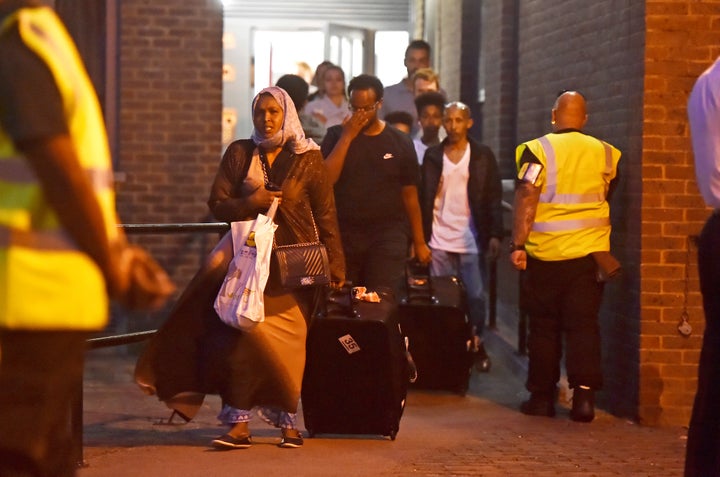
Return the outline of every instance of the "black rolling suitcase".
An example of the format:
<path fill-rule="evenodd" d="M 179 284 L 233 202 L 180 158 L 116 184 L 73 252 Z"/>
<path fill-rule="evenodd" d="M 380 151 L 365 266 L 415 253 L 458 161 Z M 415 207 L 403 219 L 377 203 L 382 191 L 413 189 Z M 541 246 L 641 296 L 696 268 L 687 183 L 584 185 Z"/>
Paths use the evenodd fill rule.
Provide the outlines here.
<path fill-rule="evenodd" d="M 453 276 L 430 277 L 427 266 L 410 261 L 407 268 L 406 295 L 399 303 L 400 324 L 409 341 L 409 349 L 417 368 L 417 379 L 412 386 L 417 388 L 428 389 L 449 390 L 464 395 L 467 391 L 473 363 L 472 342 L 472 330 L 469 321 L 465 289 L 459 279 Z"/>
<path fill-rule="evenodd" d="M 381 302 L 375 303 L 353 300 L 349 286 L 340 291 L 331 291 L 325 311 L 315 318 L 308 332 L 306 365 L 302 390 L 302 406 L 305 426 L 310 437 L 320 433 L 340 434 L 373 434 L 387 436 L 394 440 L 399 429 L 399 422 L 403 412 L 407 390 L 409 371 L 405 343 L 399 327 L 396 301 L 392 294 L 380 294 Z"/>

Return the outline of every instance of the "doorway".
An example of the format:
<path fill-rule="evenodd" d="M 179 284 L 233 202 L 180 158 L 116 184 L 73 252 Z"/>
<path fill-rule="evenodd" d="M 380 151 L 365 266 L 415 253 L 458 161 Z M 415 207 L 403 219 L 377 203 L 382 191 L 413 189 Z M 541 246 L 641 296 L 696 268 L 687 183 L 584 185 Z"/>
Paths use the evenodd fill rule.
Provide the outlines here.
<path fill-rule="evenodd" d="M 403 64 L 404 51 L 409 39 L 408 31 L 386 30 L 375 30 L 329 22 L 321 27 L 289 27 L 282 25 L 270 25 L 252 26 L 239 19 L 226 18 L 225 23 L 223 66 L 223 148 L 233 140 L 250 136 L 252 129 L 250 111 L 252 98 L 263 88 L 274 84 L 283 74 L 297 74 L 310 81 L 317 65 L 326 59 L 340 66 L 348 79 L 362 73 L 376 74 L 385 85 L 398 83 L 406 74 Z"/>

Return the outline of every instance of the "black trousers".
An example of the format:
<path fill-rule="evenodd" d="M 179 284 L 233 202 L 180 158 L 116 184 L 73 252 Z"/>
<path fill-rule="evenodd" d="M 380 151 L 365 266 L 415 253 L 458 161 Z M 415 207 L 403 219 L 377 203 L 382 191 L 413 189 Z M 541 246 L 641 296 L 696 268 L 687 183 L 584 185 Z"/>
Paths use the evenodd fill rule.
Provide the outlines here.
<path fill-rule="evenodd" d="M 570 388 L 585 385 L 597 390 L 602 387 L 601 354 L 598 314 L 604 286 L 596 281 L 596 265 L 591 256 L 561 261 L 541 261 L 528 257 L 527 269 L 523 272 L 521 282 L 521 305 L 529 316 L 529 331 L 528 342 L 529 366 L 526 388 L 533 393 L 550 397 L 554 392 L 559 379 L 564 337 L 566 348 L 566 366 Z"/>
<path fill-rule="evenodd" d="M 44 331 L 12 331 L 0 329 L 0 476 L 7 477 L 31 476 L 48 477 L 61 477 L 74 476 L 76 465 L 72 451 L 70 419 L 70 406 L 73 395 L 81 389 L 86 335 L 84 332 Z"/>
<path fill-rule="evenodd" d="M 362 225 L 340 223 L 340 229 L 346 263 L 346 279 L 356 286 L 366 286 L 370 292 L 381 289 L 394 291 L 396 298 L 404 293 L 404 288 L 405 267 L 408 256 L 409 238 L 406 222 L 400 221 L 396 223 L 384 224 L 366 224 Z"/>
<path fill-rule="evenodd" d="M 700 236 L 698 251 L 699 274 L 706 324 L 700 358 L 698 373 L 698 384 L 688 434 L 685 468 L 685 476 L 690 477 L 720 476 L 720 214 L 714 213 L 706 223 Z"/>

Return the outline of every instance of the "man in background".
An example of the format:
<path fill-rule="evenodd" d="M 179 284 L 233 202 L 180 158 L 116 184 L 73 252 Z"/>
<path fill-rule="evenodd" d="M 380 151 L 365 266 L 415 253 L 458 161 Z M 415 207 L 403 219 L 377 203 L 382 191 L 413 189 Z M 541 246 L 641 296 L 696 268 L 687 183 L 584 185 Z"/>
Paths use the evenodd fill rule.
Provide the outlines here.
<path fill-rule="evenodd" d="M 423 40 L 413 40 L 406 49 L 404 58 L 404 62 L 407 72 L 407 76 L 398 83 L 385 88 L 383 104 L 383 108 L 380 113 L 383 120 L 385 115 L 397 111 L 404 111 L 410 113 L 413 117 L 413 128 L 412 133 L 413 137 L 419 129 L 417 125 L 417 114 L 414 102 L 415 95 L 414 91 L 413 78 L 416 71 L 421 68 L 428 68 L 430 65 L 431 46 Z"/>
<path fill-rule="evenodd" d="M 440 91 L 439 78 L 432 68 L 419 68 L 413 75 L 412 79 L 413 89 L 413 93 L 416 99 L 421 94 L 434 91 L 435 92 Z"/>

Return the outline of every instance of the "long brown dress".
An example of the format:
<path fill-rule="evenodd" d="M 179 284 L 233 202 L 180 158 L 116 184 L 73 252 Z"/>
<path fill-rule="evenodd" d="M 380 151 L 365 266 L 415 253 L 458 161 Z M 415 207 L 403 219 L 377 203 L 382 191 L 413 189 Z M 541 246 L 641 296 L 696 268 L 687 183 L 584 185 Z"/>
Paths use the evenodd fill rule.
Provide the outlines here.
<path fill-rule="evenodd" d="M 297 411 L 305 362 L 305 340 L 314 297 L 313 289 L 294 292 L 281 289 L 271 274 L 265 294 L 265 321 L 248 334 L 221 323 L 212 307 L 232 257 L 232 239 L 228 233 L 220 241 L 182 294 L 163 325 L 137 361 L 135 380 L 146 393 L 153 394 L 187 418 L 194 416 L 206 394 L 220 394 L 224 403 L 238 409 L 250 409 L 256 406 L 268 406 L 292 413 Z M 333 193 L 320 152 L 312 150 L 296 155 L 286 148 L 278 156 L 268 174 L 271 181 L 282 182 L 283 197 L 276 219 L 278 226 L 275 236 L 276 243 L 282 245 L 316 240 L 314 221 L 320 239 L 327 248 L 333 280 L 344 280 L 345 266 L 338 230 Z M 261 210 L 249 210 L 244 199 L 263 182 L 262 170 L 253 141 L 241 140 L 231 144 L 225 153 L 212 188 L 209 205 L 216 219 L 226 221 L 247 220 L 256 217 Z"/>

